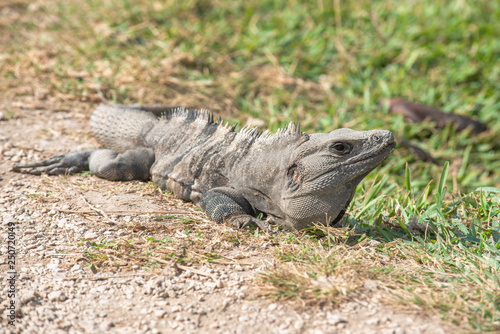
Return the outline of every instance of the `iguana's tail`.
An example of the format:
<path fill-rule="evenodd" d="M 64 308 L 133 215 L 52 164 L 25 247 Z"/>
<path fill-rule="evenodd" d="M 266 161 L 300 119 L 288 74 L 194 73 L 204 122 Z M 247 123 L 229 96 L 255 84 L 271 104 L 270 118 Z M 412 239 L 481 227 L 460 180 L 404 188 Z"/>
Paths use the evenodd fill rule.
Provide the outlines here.
<path fill-rule="evenodd" d="M 139 110 L 129 106 L 117 106 L 101 104 L 93 113 L 90 119 L 90 124 L 94 137 L 104 146 L 117 152 L 122 153 L 131 149 L 135 149 L 147 146 L 144 139 L 146 135 L 158 120 L 158 117 L 152 113 Z"/>

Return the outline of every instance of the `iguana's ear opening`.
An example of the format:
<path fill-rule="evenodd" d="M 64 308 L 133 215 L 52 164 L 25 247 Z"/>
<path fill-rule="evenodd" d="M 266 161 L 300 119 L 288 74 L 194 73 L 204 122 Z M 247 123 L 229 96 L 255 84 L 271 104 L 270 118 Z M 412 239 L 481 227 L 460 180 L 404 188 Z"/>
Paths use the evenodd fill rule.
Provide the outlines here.
<path fill-rule="evenodd" d="M 292 167 L 289 168 L 288 172 L 288 176 L 292 178 L 294 182 L 298 182 L 298 181 L 300 177 L 300 172 L 298 167 L 297 164 L 293 164 Z"/>
<path fill-rule="evenodd" d="M 296 163 L 295 163 L 287 170 L 287 174 L 289 181 L 290 186 L 298 186 L 299 183 L 301 179 L 302 173 L 302 169 L 300 165 Z"/>

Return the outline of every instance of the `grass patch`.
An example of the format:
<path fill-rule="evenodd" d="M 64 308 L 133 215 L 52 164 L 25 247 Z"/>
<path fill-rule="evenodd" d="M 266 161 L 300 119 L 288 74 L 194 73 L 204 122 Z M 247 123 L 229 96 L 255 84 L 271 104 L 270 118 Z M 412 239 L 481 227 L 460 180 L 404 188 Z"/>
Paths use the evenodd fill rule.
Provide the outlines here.
<path fill-rule="evenodd" d="M 202 222 L 193 217 L 193 224 L 188 226 L 182 221 L 169 225 L 160 232 L 163 223 L 158 223 L 156 219 L 140 229 L 132 227 L 128 229 L 133 233 L 126 238 L 113 241 L 106 240 L 94 241 L 84 240 L 78 245 L 83 247 L 84 259 L 95 267 L 99 271 L 124 271 L 135 270 L 139 268 L 157 269 L 170 263 L 183 263 L 191 265 L 213 263 L 238 263 L 229 255 L 237 247 L 246 249 L 245 253 L 248 257 L 267 256 L 273 252 L 271 248 L 264 252 L 256 246 L 268 243 L 275 243 L 273 235 L 249 233 L 228 229 L 223 225 Z M 170 219 L 177 220 L 174 215 Z"/>

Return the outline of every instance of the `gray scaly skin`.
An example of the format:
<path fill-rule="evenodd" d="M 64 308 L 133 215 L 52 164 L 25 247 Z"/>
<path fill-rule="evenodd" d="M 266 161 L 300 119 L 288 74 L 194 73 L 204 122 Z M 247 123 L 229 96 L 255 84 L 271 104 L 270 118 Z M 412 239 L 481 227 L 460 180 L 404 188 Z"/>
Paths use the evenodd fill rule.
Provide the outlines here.
<path fill-rule="evenodd" d="M 386 130 L 356 131 L 349 129 L 339 129 L 326 134 L 318 133 L 309 135 L 303 132 L 293 123 L 273 134 L 246 127 L 237 133 L 232 126 L 214 120 L 210 112 L 179 107 L 141 106 L 120 106 L 100 105 L 93 113 L 90 123 L 94 136 L 107 149 L 91 149 L 63 154 L 39 163 L 15 165 L 13 171 L 22 171 L 26 168 L 31 168 L 27 172 L 33 174 L 58 174 L 73 173 L 89 170 L 98 177 L 116 181 L 152 179 L 161 189 L 169 190 L 184 200 L 200 205 L 215 222 L 227 222 L 239 228 L 254 224 L 266 230 L 273 224 L 281 225 L 289 229 L 302 229 L 313 223 L 333 224 L 340 220 L 353 197 L 357 184 L 392 153 L 395 145 L 392 133 Z M 255 218 L 262 212 L 264 219 Z"/>

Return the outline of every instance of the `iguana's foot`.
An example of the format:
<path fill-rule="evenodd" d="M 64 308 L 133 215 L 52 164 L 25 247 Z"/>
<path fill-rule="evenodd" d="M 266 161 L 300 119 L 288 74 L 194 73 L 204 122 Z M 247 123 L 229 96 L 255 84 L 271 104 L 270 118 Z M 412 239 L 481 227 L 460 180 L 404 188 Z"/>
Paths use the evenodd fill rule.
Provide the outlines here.
<path fill-rule="evenodd" d="M 272 230 L 272 225 L 269 223 L 263 220 L 253 217 L 249 215 L 238 215 L 240 216 L 232 217 L 228 220 L 232 225 L 239 229 L 242 229 L 247 227 L 253 225 L 257 227 L 266 232 L 271 232 Z"/>
<path fill-rule="evenodd" d="M 13 166 L 12 171 L 19 172 L 35 175 L 40 175 L 44 173 L 51 175 L 56 175 L 77 173 L 88 169 L 88 159 L 92 150 L 83 150 L 85 151 L 72 152 L 56 156 L 40 162 L 23 164 L 17 164 Z M 30 168 L 32 170 L 25 170 Z"/>

